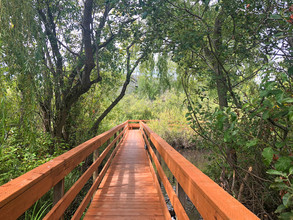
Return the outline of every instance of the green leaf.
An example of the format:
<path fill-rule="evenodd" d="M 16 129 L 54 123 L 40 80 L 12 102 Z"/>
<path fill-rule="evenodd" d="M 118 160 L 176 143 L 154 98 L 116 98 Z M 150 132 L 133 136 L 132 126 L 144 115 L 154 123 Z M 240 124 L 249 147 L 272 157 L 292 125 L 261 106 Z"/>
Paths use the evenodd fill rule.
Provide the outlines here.
<path fill-rule="evenodd" d="M 273 158 L 274 152 L 274 150 L 270 147 L 266 148 L 265 148 L 262 153 L 262 155 L 264 158 L 265 165 L 269 165 L 271 162 Z"/>
<path fill-rule="evenodd" d="M 275 175 L 279 175 L 285 177 L 287 177 L 286 173 L 281 172 L 281 171 L 271 169 L 266 172 L 268 174 Z"/>
<path fill-rule="evenodd" d="M 293 98 L 286 98 L 284 99 L 283 100 L 283 104 L 284 102 L 287 103 L 293 103 Z"/>
<path fill-rule="evenodd" d="M 283 212 L 286 208 L 282 203 L 281 205 L 279 205 L 277 209 L 276 208 L 275 213 L 279 213 Z"/>
<path fill-rule="evenodd" d="M 283 36 L 285 34 L 283 32 L 279 32 L 275 34 L 275 37 Z"/>
<path fill-rule="evenodd" d="M 277 183 L 283 183 L 284 181 L 284 179 L 281 179 L 279 175 L 278 177 L 275 178 L 274 182 Z"/>
<path fill-rule="evenodd" d="M 293 218 L 293 212 L 284 212 L 286 213 L 282 213 L 280 216 L 280 219 L 283 220 L 292 220 Z"/>
<path fill-rule="evenodd" d="M 270 115 L 269 114 L 270 112 L 269 111 L 265 111 L 262 116 L 262 117 L 264 120 L 268 119 Z"/>
<path fill-rule="evenodd" d="M 292 202 L 293 196 L 293 194 L 287 193 L 283 196 L 282 201 L 284 206 L 288 208 L 288 206 L 289 208 Z"/>
<path fill-rule="evenodd" d="M 292 175 L 293 173 L 293 167 L 290 167 L 289 171 L 289 175 Z"/>
<path fill-rule="evenodd" d="M 227 142 L 225 143 L 230 142 L 231 138 L 231 136 L 229 131 L 226 131 L 224 135 L 224 142 Z"/>
<path fill-rule="evenodd" d="M 284 182 L 276 182 L 272 184 L 271 183 L 270 188 L 273 188 L 278 190 L 282 190 L 286 189 L 287 191 L 288 187 Z"/>
<path fill-rule="evenodd" d="M 285 143 L 283 142 L 278 142 L 274 145 L 278 148 L 281 148 L 285 146 Z"/>
<path fill-rule="evenodd" d="M 247 147 L 251 147 L 257 145 L 258 141 L 258 139 L 254 139 L 252 140 L 251 140 L 248 142 L 246 144 Z"/>
<path fill-rule="evenodd" d="M 292 162 L 292 160 L 288 157 L 280 157 L 275 165 L 275 168 L 278 170 L 286 172 L 291 166 Z"/>
<path fill-rule="evenodd" d="M 268 95 L 269 91 L 265 90 L 261 90 L 263 91 L 260 91 L 260 97 L 266 97 Z"/>
<path fill-rule="evenodd" d="M 234 121 L 237 119 L 237 114 L 234 112 L 232 112 L 231 115 L 231 120 Z"/>

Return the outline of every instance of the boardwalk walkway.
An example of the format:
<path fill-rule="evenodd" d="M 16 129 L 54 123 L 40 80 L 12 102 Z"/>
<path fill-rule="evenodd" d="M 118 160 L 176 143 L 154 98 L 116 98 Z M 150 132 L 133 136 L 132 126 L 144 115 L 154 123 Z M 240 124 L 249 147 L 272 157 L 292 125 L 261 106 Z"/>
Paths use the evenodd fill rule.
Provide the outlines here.
<path fill-rule="evenodd" d="M 170 200 L 177 218 L 184 220 L 189 219 L 185 210 L 187 196 L 204 219 L 224 219 L 255 220 L 260 219 L 186 159 L 163 139 L 149 128 L 142 120 L 128 120 L 87 141 L 59 156 L 7 183 L 0 187 L 0 220 L 14 220 L 21 216 L 41 198 L 52 189 L 56 203 L 43 219 L 48 220 L 53 220 L 62 218 L 68 208 L 91 177 L 95 178 L 90 188 L 77 209 L 71 219 L 78 220 L 85 214 L 84 219 L 113 219 L 126 220 L 153 219 L 171 219 L 165 200 L 158 182 L 158 178 Z M 66 176 L 88 157 L 94 155 L 93 163 L 70 188 L 64 194 L 64 184 Z M 165 164 L 176 180 L 176 193 L 162 168 L 161 163 Z M 97 175 L 96 171 L 104 160 L 108 160 L 102 169 Z M 97 153 L 104 145 L 108 145 L 98 157 Z"/>
<path fill-rule="evenodd" d="M 160 192 L 157 191 L 156 181 L 154 181 L 151 170 L 141 133 L 139 130 L 130 130 L 126 138 L 120 148 L 95 195 L 89 208 L 85 216 L 84 220 L 93 219 L 164 219 L 164 211 L 166 204 L 161 201 Z"/>

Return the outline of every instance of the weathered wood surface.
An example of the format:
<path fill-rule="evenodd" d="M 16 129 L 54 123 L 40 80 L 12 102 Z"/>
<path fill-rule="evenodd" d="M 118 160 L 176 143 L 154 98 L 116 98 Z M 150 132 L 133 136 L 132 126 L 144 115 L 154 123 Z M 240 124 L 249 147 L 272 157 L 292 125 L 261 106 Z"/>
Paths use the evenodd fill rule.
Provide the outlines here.
<path fill-rule="evenodd" d="M 225 219 L 249 220 L 260 219 L 238 201 L 229 194 L 192 164 L 179 153 L 164 140 L 155 133 L 144 123 L 140 123 L 142 127 L 158 151 L 172 173 L 176 179 L 204 219 L 218 219 L 216 220 Z"/>
<path fill-rule="evenodd" d="M 144 147 L 144 143 L 141 134 L 139 130 L 130 130 L 125 140 L 119 149 L 116 156 L 113 161 L 102 182 L 96 193 L 88 210 L 84 218 L 85 220 L 92 219 L 169 219 L 164 217 L 164 209 L 166 209 L 166 204 L 161 201 L 159 192 L 152 175 L 149 162 Z"/>

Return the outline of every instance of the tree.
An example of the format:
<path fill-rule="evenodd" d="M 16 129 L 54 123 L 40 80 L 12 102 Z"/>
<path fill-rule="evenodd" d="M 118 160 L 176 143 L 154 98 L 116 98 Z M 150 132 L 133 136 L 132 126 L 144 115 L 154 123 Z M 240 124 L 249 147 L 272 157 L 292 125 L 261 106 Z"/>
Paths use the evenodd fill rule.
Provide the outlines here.
<path fill-rule="evenodd" d="M 189 112 L 187 116 L 194 131 L 210 144 L 215 146 L 214 150 L 222 156 L 224 163 L 220 163 L 222 171 L 220 178 L 221 185 L 232 194 L 241 196 L 243 192 L 243 184 L 249 187 L 245 180 L 245 172 L 248 168 L 247 164 L 242 162 L 243 150 L 254 156 L 259 163 L 255 163 L 259 168 L 257 175 L 267 178 L 263 173 L 266 168 L 262 161 L 261 153 L 265 146 L 259 143 L 259 148 L 249 149 L 245 146 L 255 146 L 257 142 L 250 135 L 244 136 L 242 132 L 250 132 L 260 128 L 258 124 L 263 123 L 267 128 L 271 127 L 286 136 L 291 129 L 288 123 L 283 120 L 283 125 L 267 114 L 274 105 L 270 102 L 269 106 L 264 104 L 265 96 L 258 97 L 258 84 L 255 80 L 256 76 L 267 78 L 262 85 L 263 89 L 275 90 L 277 85 L 268 88 L 272 83 L 272 78 L 276 77 L 281 84 L 291 85 L 291 79 L 288 62 L 292 58 L 290 54 L 291 30 L 288 13 L 289 2 L 283 1 L 255 1 L 246 3 L 242 1 L 221 1 L 217 2 L 203 1 L 173 1 L 165 0 L 165 5 L 157 10 L 152 19 L 153 24 L 165 46 L 172 54 L 172 58 L 179 66 L 179 70 L 183 83 L 188 103 Z M 264 143 L 276 134 L 265 131 L 262 137 L 254 131 L 252 136 Z M 284 86 L 278 97 L 289 98 L 290 91 L 289 87 Z M 277 54 L 287 61 L 286 66 L 275 60 Z M 253 104 L 254 108 L 249 105 L 251 100 L 259 100 L 257 105 Z M 259 205 L 260 212 L 266 212 L 263 205 Z M 250 189 L 250 195 L 256 199 L 255 193 Z M 283 71 L 282 77 L 278 76 L 277 71 Z M 283 116 L 288 117 L 289 111 L 284 112 Z M 268 189 L 263 182 L 259 184 Z M 218 104 L 218 108 L 214 108 L 214 103 Z M 258 201 L 258 205 L 265 202 Z M 213 99 L 215 93 L 217 100 Z M 249 127 L 245 123 L 251 123 Z M 286 165 L 286 170 L 290 168 Z"/>
<path fill-rule="evenodd" d="M 60 140 L 64 138 L 65 125 L 72 107 L 83 94 L 87 93 L 89 89 L 102 81 L 104 72 L 110 72 L 113 76 L 122 72 L 127 75 L 121 92 L 117 98 L 109 107 L 96 121 L 91 130 L 95 132 L 100 122 L 124 95 L 131 75 L 138 64 L 147 56 L 150 46 L 149 39 L 153 37 L 151 33 L 147 33 L 147 29 L 141 18 L 147 6 L 144 1 L 135 2 L 123 1 L 100 1 L 86 0 L 83 5 L 80 1 L 62 1 L 46 0 L 28 1 L 24 0 L 21 5 L 16 1 L 6 1 L 2 2 L 1 21 L 1 38 L 3 42 L 2 48 L 4 52 L 3 60 L 10 69 L 10 74 L 19 79 L 18 87 L 23 90 L 26 86 L 22 80 L 28 81 L 34 92 L 42 113 L 41 116 L 45 131 L 51 134 L 51 136 Z M 27 92 L 27 96 L 32 95 Z"/>

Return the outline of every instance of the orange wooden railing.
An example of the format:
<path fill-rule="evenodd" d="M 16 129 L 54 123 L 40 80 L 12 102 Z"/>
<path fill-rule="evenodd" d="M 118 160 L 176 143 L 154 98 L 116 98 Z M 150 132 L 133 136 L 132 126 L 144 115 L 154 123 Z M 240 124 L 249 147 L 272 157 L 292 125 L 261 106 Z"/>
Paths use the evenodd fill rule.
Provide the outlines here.
<path fill-rule="evenodd" d="M 130 130 L 133 129 L 139 129 L 140 127 L 139 121 L 140 122 L 144 122 L 145 123 L 149 120 L 128 120 L 128 127 Z"/>
<path fill-rule="evenodd" d="M 147 146 L 148 151 L 156 167 L 157 174 L 167 193 L 178 219 L 189 219 L 184 209 L 186 194 L 204 219 L 232 219 L 230 220 L 239 219 L 244 219 L 251 220 L 260 218 L 256 216 L 237 200 L 229 194 L 192 164 L 179 153 L 164 140 L 155 133 L 143 122 L 139 122 L 142 133 Z M 177 183 L 176 190 L 176 194 L 174 191 L 161 166 L 161 159 L 165 162 L 171 172 L 176 179 Z"/>
<path fill-rule="evenodd" d="M 128 121 L 127 121 L 102 134 L 95 137 L 67 152 L 44 164 L 5 184 L 0 187 L 0 219 L 4 219 L 6 220 L 18 218 L 39 199 L 52 188 L 54 188 L 54 206 L 45 217 L 44 219 L 59 219 L 83 187 L 92 175 L 95 179 L 90 189 L 78 208 L 73 217 L 73 219 L 80 219 L 85 209 L 102 179 L 114 156 L 128 128 Z M 68 174 L 91 154 L 94 154 L 94 160 L 92 164 L 83 174 L 73 186 L 63 196 L 64 190 L 64 179 Z M 103 160 L 113 147 L 115 148 L 104 166 L 102 171 L 97 175 L 96 171 Z M 108 145 L 102 153 L 98 155 L 98 148 L 101 147 L 105 142 Z M 113 140 L 110 144 L 110 140 L 113 136 Z"/>

